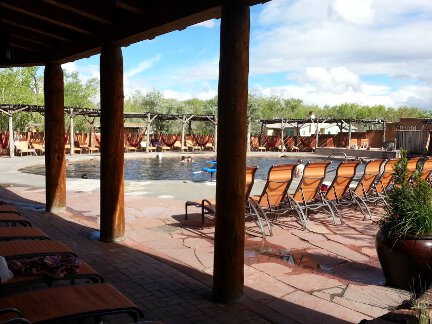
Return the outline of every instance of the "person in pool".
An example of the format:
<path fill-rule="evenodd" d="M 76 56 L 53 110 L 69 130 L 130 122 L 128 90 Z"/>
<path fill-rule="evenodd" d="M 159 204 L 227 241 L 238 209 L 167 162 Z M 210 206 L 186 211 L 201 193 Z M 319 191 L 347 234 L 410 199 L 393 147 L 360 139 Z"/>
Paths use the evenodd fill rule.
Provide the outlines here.
<path fill-rule="evenodd" d="M 304 160 L 300 159 L 299 158 L 297 166 L 295 168 L 294 172 L 294 176 L 297 178 L 301 178 L 303 176 L 303 172 L 305 167 L 303 163 L 303 161 Z"/>

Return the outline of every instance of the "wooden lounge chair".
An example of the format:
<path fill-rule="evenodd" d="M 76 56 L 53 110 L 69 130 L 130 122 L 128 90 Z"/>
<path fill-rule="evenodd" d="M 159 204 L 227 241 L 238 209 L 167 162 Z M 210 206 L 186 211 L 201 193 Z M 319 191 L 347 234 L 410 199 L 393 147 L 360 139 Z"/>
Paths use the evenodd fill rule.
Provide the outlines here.
<path fill-rule="evenodd" d="M 308 162 L 304 169 L 303 175 L 297 188 L 293 194 L 287 196 L 292 206 L 298 213 L 300 218 L 305 221 L 304 227 L 307 228 L 307 224 L 306 222 L 309 218 L 309 211 L 324 208 L 333 219 L 334 223 L 336 223 L 335 215 L 330 204 L 326 199 L 322 199 L 321 191 L 321 186 L 326 174 L 327 167 L 330 165 L 330 162 Z"/>
<path fill-rule="evenodd" d="M 424 161 L 420 175 L 420 178 L 430 183 L 431 179 L 430 179 L 432 172 L 432 158 L 429 158 Z"/>
<path fill-rule="evenodd" d="M 397 159 L 392 159 L 388 160 L 384 167 L 384 170 L 375 187 L 376 193 L 376 194 L 381 196 L 382 199 L 386 196 L 386 192 L 392 184 L 393 182 L 393 177 L 395 170 L 394 171 L 395 164 L 401 159 L 395 158 Z"/>
<path fill-rule="evenodd" d="M 337 168 L 335 177 L 332 182 L 328 188 L 323 194 L 323 199 L 327 200 L 333 208 L 334 212 L 337 214 L 339 219 L 342 220 L 342 217 L 339 208 L 346 203 L 349 193 L 350 189 L 350 185 L 355 177 L 357 168 L 361 162 L 358 161 L 344 161 L 346 162 L 341 162 Z M 352 201 L 349 198 L 348 201 Z"/>
<path fill-rule="evenodd" d="M 20 214 L 16 209 L 16 208 L 11 205 L 5 204 L 0 204 L 0 213 L 6 213 L 10 214 L 12 213 L 20 215 Z"/>
<path fill-rule="evenodd" d="M 49 238 L 46 233 L 44 233 L 41 229 L 33 227 L 0 227 L 0 241 L 18 240 L 23 239 L 39 239 L 43 240 L 45 239 L 49 239 Z"/>
<path fill-rule="evenodd" d="M 279 215 L 287 213 L 292 210 L 284 203 L 290 184 L 291 185 L 294 175 L 294 171 L 297 165 L 295 164 L 282 164 L 280 165 L 272 165 L 269 169 L 267 179 L 261 195 L 255 195 L 251 197 L 251 207 L 255 209 L 257 213 L 261 213 L 263 218 L 268 222 L 268 216 L 266 215 L 273 214 L 274 216 L 275 221 Z M 305 226 L 304 220 L 300 218 L 300 223 Z M 271 233 L 271 228 L 269 227 L 270 235 Z"/>
<path fill-rule="evenodd" d="M 201 147 L 199 146 L 193 145 L 195 144 L 191 141 L 193 140 L 186 140 L 186 146 L 189 152 L 190 151 L 201 151 Z"/>
<path fill-rule="evenodd" d="M 34 148 L 30 148 L 28 141 L 16 141 L 15 144 L 15 149 L 17 154 L 21 154 L 19 155 L 22 156 L 24 152 L 27 156 L 29 154 L 33 155 L 37 155 L 35 150 Z"/>
<path fill-rule="evenodd" d="M 43 155 L 45 152 L 45 146 L 43 144 L 39 143 L 32 143 L 32 148 L 35 149 L 36 154 Z"/>
<path fill-rule="evenodd" d="M 406 178 L 409 180 L 417 170 L 417 166 L 419 165 L 420 157 L 416 157 L 408 160 L 407 165 L 407 169 Z"/>
<path fill-rule="evenodd" d="M 69 144 L 65 144 L 65 153 L 67 154 L 71 152 L 71 145 Z M 82 151 L 80 147 L 78 147 L 74 146 L 74 153 L 79 153 L 80 155 Z"/>
<path fill-rule="evenodd" d="M 77 256 L 74 252 L 61 242 L 53 240 L 21 240 L 17 241 L 4 241 L 0 242 L 0 255 L 4 257 L 7 260 L 17 260 L 37 257 L 61 255 L 66 255 Z M 4 283 L 0 284 L 0 291 L 3 295 L 5 290 L 20 286 L 27 286 L 31 284 L 39 283 L 43 282 L 49 285 L 54 281 L 67 280 L 73 283 L 79 279 L 89 280 L 94 283 L 103 282 L 104 278 L 94 269 L 84 261 L 80 260 L 80 266 L 77 273 L 69 274 L 65 274 L 63 277 L 57 278 L 46 276 L 28 276 L 16 275 L 10 280 Z"/>
<path fill-rule="evenodd" d="M 100 283 L 91 285 L 80 285 L 50 288 L 39 290 L 15 294 L 4 298 L 0 298 L 0 309 L 8 309 L 12 312 L 15 311 L 16 317 L 24 318 L 32 323 L 61 323 L 68 322 L 72 320 L 78 321 L 90 318 L 99 318 L 105 316 L 119 314 L 128 314 L 134 322 L 138 322 L 143 316 L 142 311 L 124 295 L 110 284 L 106 283 Z"/>
<path fill-rule="evenodd" d="M 188 207 L 193 206 L 201 208 L 201 214 L 202 218 L 201 227 L 205 227 L 204 226 L 205 215 L 216 216 L 216 201 L 214 200 L 203 199 L 201 202 L 189 201 L 185 202 L 185 220 L 188 216 Z M 251 191 L 253 186 L 256 170 L 259 168 L 255 166 L 246 166 L 246 183 L 245 190 L 246 202 L 247 202 Z M 260 215 L 249 215 L 249 214 L 245 216 L 253 217 L 253 219 L 257 224 L 260 228 L 263 236 L 264 234 L 264 229 L 261 218 L 254 218 Z"/>
<path fill-rule="evenodd" d="M 11 212 L 0 212 L 0 223 L 3 223 L 7 225 L 15 226 L 19 224 L 23 226 L 27 226 L 31 227 L 32 226 L 30 222 L 22 216 L 17 213 Z"/>
<path fill-rule="evenodd" d="M 376 160 L 370 160 L 366 165 L 362 176 L 355 187 L 350 190 L 350 194 L 351 202 L 356 204 L 364 215 L 365 219 L 368 215 L 370 220 L 372 215 L 367 203 L 374 203 L 378 202 L 382 200 L 381 196 L 377 195 L 375 188 L 377 181 L 380 176 L 382 167 L 387 161 L 383 159 L 378 159 Z"/>
<path fill-rule="evenodd" d="M 63 254 L 76 256 L 76 254 L 68 247 L 59 241 L 53 240 L 35 240 L 31 241 L 27 240 L 22 240 L 18 241 L 10 241 L 0 242 L 0 255 L 7 259 L 16 259 L 34 257 L 38 256 L 59 255 Z"/>
<path fill-rule="evenodd" d="M 369 148 L 369 140 L 367 139 L 360 139 L 360 147 L 361 149 L 365 149 Z"/>

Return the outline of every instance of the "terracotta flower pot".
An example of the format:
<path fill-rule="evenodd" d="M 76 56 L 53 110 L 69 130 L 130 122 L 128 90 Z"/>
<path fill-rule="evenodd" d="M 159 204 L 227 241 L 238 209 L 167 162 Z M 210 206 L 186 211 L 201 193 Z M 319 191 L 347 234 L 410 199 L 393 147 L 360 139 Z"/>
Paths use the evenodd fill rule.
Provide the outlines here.
<path fill-rule="evenodd" d="M 393 237 L 386 237 L 382 231 L 378 231 L 376 238 L 376 248 L 379 259 L 386 281 L 386 285 L 397 288 L 415 292 L 417 293 L 425 291 L 432 284 L 432 237 L 418 237 L 408 236 L 397 239 Z"/>

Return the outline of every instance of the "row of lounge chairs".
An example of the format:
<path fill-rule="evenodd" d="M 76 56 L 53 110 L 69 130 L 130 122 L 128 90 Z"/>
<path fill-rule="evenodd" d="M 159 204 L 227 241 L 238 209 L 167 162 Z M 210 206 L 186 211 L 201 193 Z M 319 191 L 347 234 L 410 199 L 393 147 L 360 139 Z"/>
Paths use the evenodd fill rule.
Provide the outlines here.
<path fill-rule="evenodd" d="M 52 240 L 40 229 L 32 227 L 30 222 L 26 219 L 12 206 L 2 203 L 0 209 L 0 254 L 9 262 L 13 260 L 20 261 L 42 257 L 52 256 L 57 257 L 64 256 L 75 257 L 80 267 L 72 273 L 66 273 L 59 277 L 41 274 L 23 275 L 14 275 L 12 279 L 0 284 L 0 323 L 62 323 L 72 321 L 85 321 L 89 319 L 99 320 L 105 316 L 120 314 L 128 314 L 135 323 L 143 317 L 143 313 L 135 304 L 109 283 L 105 283 L 103 276 L 85 262 L 78 259 L 75 253 L 60 241 Z M 55 282 L 55 287 L 46 288 L 45 284 L 50 287 Z"/>
<path fill-rule="evenodd" d="M 304 229 L 307 229 L 311 212 L 318 210 L 324 210 L 332 219 L 334 224 L 339 224 L 343 222 L 341 208 L 354 206 L 364 215 L 364 219 L 372 217 L 371 204 L 385 204 L 386 192 L 392 184 L 395 165 L 400 159 L 378 159 L 367 162 L 363 172 L 359 175 L 357 171 L 360 161 L 345 161 L 340 163 L 336 170 L 336 175 L 330 183 L 324 183 L 328 167 L 332 163 L 328 161 L 307 163 L 304 169 L 302 177 L 297 184 L 294 175 L 296 164 L 288 164 L 274 165 L 270 167 L 265 185 L 260 195 L 249 196 L 253 186 L 256 167 L 246 167 L 246 216 L 255 221 L 262 235 L 272 235 L 272 224 L 278 223 L 281 216 L 294 216 Z M 407 177 L 411 177 L 418 168 L 421 177 L 426 180 L 430 178 L 432 170 L 432 159 L 428 159 L 421 163 L 419 157 L 408 160 L 408 170 Z M 193 206 L 201 208 L 201 225 L 204 226 L 205 215 L 216 216 L 216 202 L 205 199 L 199 202 L 189 200 L 185 204 L 185 218 L 188 218 L 188 207 Z M 292 183 L 296 189 L 289 192 Z"/>

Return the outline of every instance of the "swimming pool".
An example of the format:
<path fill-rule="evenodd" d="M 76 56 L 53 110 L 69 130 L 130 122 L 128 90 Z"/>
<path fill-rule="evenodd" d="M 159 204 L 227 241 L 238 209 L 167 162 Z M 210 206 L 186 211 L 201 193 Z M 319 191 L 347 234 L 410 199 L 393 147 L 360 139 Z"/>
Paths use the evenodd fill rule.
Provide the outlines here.
<path fill-rule="evenodd" d="M 147 158 L 139 159 L 125 159 L 125 169 L 124 180 L 186 180 L 196 182 L 204 182 L 210 180 L 210 174 L 204 172 L 195 174 L 196 171 L 201 171 L 203 167 L 210 166 L 210 161 L 215 159 L 215 157 L 204 157 L 194 156 L 194 161 L 185 163 L 180 161 L 180 157 Z M 67 167 L 67 178 L 82 178 L 83 174 L 88 179 L 100 179 L 100 162 L 98 158 L 93 160 L 79 161 L 69 163 Z M 270 166 L 274 164 L 293 163 L 297 163 L 297 158 L 293 159 L 277 157 L 247 157 L 247 165 L 260 167 L 256 174 L 256 179 L 266 179 Z M 45 166 L 37 166 L 23 169 L 19 171 L 36 174 L 45 175 Z M 328 175 L 333 174 L 340 161 L 334 160 L 328 168 Z M 312 159 L 304 159 L 305 164 Z"/>

